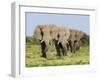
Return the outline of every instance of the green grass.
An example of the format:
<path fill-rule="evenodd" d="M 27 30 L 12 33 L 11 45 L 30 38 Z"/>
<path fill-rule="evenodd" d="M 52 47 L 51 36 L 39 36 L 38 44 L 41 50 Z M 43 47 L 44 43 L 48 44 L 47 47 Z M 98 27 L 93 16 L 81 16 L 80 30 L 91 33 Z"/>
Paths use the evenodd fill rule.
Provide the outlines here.
<path fill-rule="evenodd" d="M 26 67 L 30 67 L 43 66 L 55 66 L 70 65 L 76 65 L 89 64 L 90 63 L 89 58 L 89 47 L 87 46 L 81 47 L 80 50 L 75 53 L 76 54 L 68 52 L 68 55 L 60 58 L 56 56 L 56 51 L 53 45 L 52 47 L 51 47 L 47 54 L 47 59 L 41 57 L 41 50 L 40 45 L 26 45 L 26 64 L 25 62 L 26 66 Z"/>

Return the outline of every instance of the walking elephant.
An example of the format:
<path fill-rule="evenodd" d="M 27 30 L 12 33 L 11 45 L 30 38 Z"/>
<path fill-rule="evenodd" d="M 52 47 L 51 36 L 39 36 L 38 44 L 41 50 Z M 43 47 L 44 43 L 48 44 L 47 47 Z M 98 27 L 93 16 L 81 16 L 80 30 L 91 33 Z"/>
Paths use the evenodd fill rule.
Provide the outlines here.
<path fill-rule="evenodd" d="M 75 53 L 77 49 L 78 51 L 80 48 L 81 41 L 83 40 L 86 34 L 83 32 L 77 30 L 71 29 L 70 30 L 70 36 L 68 40 L 70 49 L 71 52 Z"/>
<path fill-rule="evenodd" d="M 42 25 L 37 25 L 35 29 L 34 34 L 33 36 L 40 41 L 41 49 L 42 53 L 42 57 L 46 58 L 47 57 L 47 53 L 49 48 L 52 43 L 52 39 L 53 40 L 56 34 L 55 34 L 56 32 L 56 27 L 57 29 L 56 25 L 52 24 L 44 24 Z M 53 35 L 54 33 L 55 35 Z"/>
<path fill-rule="evenodd" d="M 67 40 L 69 39 L 70 33 L 69 29 L 65 28 L 59 28 L 58 32 L 58 36 L 57 47 L 60 48 L 56 50 L 58 50 L 58 54 L 56 55 L 61 56 L 61 55 L 61 51 L 63 54 L 62 55 L 65 56 L 67 55 L 67 49 L 68 51 L 66 44 L 68 44 L 68 41 Z"/>

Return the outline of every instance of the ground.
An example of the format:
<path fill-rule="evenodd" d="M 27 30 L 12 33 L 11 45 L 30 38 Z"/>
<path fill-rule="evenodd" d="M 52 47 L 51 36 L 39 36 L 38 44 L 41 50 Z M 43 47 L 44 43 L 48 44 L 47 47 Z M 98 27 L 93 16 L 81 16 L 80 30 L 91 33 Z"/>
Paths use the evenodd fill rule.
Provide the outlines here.
<path fill-rule="evenodd" d="M 70 53 L 70 52 L 69 50 L 68 55 L 60 58 L 56 56 L 56 51 L 53 45 L 52 47 L 51 47 L 47 55 L 49 57 L 46 59 L 41 57 L 41 50 L 40 45 L 28 45 L 30 44 L 26 45 L 26 62 L 25 60 L 26 67 L 37 67 L 41 66 L 39 67 L 44 66 L 56 66 L 71 65 L 76 65 L 89 64 L 90 63 L 89 52 L 89 47 L 87 46 L 82 46 L 79 51 L 78 51 L 74 54 L 75 53 Z"/>

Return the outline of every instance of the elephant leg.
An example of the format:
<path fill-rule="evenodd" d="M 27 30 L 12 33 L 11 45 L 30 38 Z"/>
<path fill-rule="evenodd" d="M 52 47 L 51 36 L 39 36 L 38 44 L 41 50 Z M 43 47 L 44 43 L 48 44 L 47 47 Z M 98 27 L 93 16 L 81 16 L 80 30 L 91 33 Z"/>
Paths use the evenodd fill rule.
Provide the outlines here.
<path fill-rule="evenodd" d="M 79 43 L 77 41 L 75 45 L 76 47 L 77 52 L 78 51 L 80 47 Z"/>
<path fill-rule="evenodd" d="M 60 45 L 58 45 L 58 41 L 55 41 L 55 47 L 57 52 L 57 56 L 61 56 L 60 51 Z"/>
<path fill-rule="evenodd" d="M 75 54 L 76 50 L 78 50 L 80 46 L 79 47 L 79 42 L 76 40 L 75 39 L 73 46 L 73 51 Z"/>
<path fill-rule="evenodd" d="M 73 41 L 72 46 L 73 44 L 73 53 L 77 52 L 76 51 L 76 41 Z"/>
<path fill-rule="evenodd" d="M 48 48 L 45 42 L 44 41 L 41 43 L 42 55 L 41 57 L 47 58 L 47 55 L 46 54 L 48 50 Z"/>
<path fill-rule="evenodd" d="M 75 45 L 74 41 L 69 41 L 70 51 L 73 53 L 75 53 Z"/>
<path fill-rule="evenodd" d="M 69 42 L 68 40 L 70 51 L 73 52 L 73 47 L 71 39 Z"/>
<path fill-rule="evenodd" d="M 65 45 L 64 49 L 65 53 L 65 56 L 67 56 L 67 47 Z"/>
<path fill-rule="evenodd" d="M 45 42 L 42 42 L 41 45 L 41 51 L 42 49 L 41 53 L 42 51 L 42 56 L 40 56 L 46 58 L 46 54 L 44 50 L 45 50 L 46 44 L 45 46 Z"/>
<path fill-rule="evenodd" d="M 67 56 L 67 46 L 64 44 L 62 44 L 62 50 L 63 56 Z"/>
<path fill-rule="evenodd" d="M 70 46 L 68 42 L 66 45 L 67 47 L 68 52 L 70 50 Z"/>
<path fill-rule="evenodd" d="M 80 50 L 80 45 L 78 45 L 76 49 L 76 50 Z"/>
<path fill-rule="evenodd" d="M 77 42 L 76 45 L 76 50 L 79 50 L 80 48 L 80 42 Z"/>
<path fill-rule="evenodd" d="M 60 43 L 58 44 L 61 51 L 60 52 L 60 56 L 64 56 L 65 52 L 62 44 Z M 62 51 L 62 55 L 61 53 Z"/>

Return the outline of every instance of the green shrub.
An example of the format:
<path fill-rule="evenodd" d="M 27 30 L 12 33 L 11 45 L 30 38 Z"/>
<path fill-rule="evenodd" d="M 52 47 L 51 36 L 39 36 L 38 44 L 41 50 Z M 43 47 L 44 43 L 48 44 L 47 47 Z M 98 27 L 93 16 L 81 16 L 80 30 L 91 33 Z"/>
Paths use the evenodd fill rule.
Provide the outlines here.
<path fill-rule="evenodd" d="M 26 44 L 31 44 L 29 45 L 33 44 L 31 45 L 36 44 L 38 45 L 39 44 L 39 40 L 37 40 L 37 39 L 30 36 L 26 36 Z"/>

